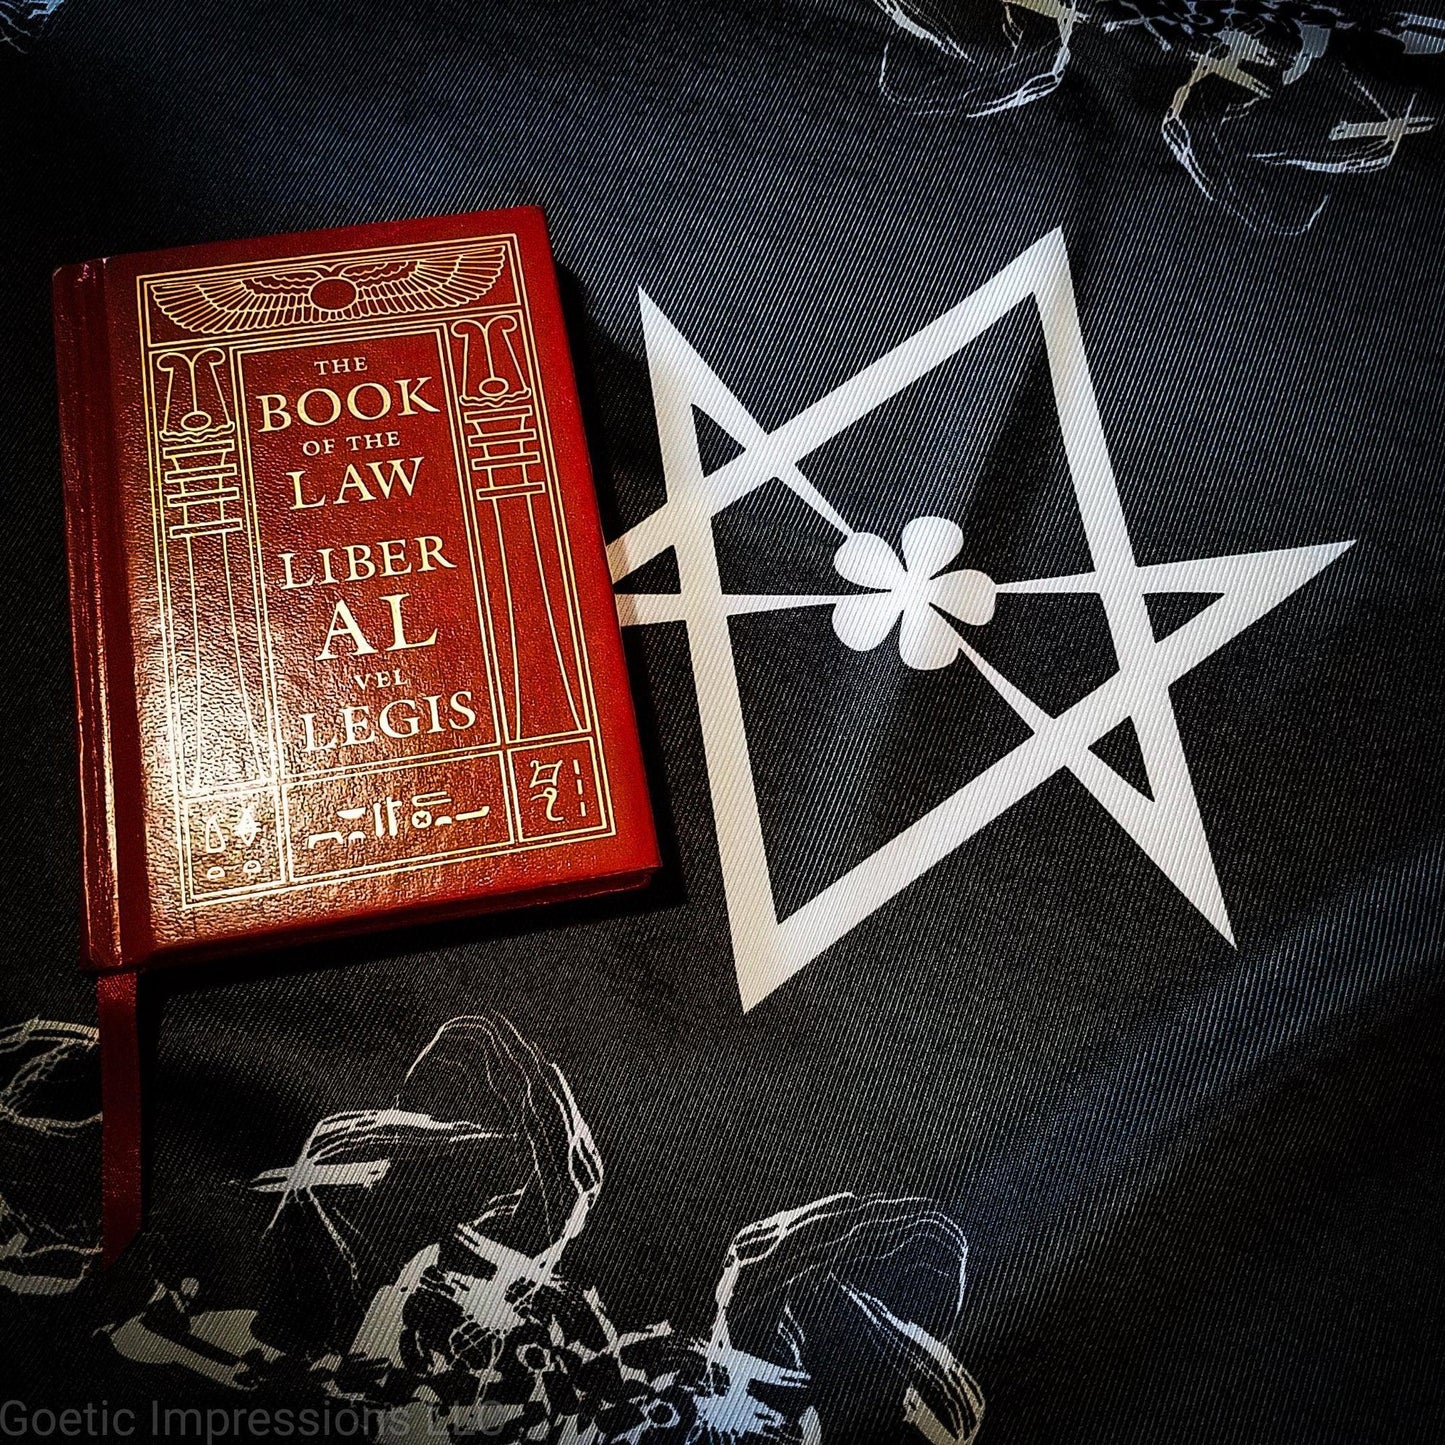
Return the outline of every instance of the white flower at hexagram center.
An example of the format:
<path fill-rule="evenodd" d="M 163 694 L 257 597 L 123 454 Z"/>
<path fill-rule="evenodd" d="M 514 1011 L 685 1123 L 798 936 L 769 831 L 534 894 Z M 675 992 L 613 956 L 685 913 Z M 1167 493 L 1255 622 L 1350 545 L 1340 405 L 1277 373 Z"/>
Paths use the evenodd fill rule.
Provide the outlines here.
<path fill-rule="evenodd" d="M 975 570 L 942 571 L 959 555 L 963 545 L 963 532 L 954 522 L 938 517 L 917 517 L 902 532 L 902 561 L 884 539 L 871 533 L 853 533 L 834 556 L 834 567 L 843 578 L 874 591 L 836 603 L 832 616 L 835 633 L 846 646 L 862 652 L 878 647 L 901 617 L 899 647 L 902 660 L 914 669 L 939 669 L 953 662 L 961 649 L 960 637 L 939 611 L 971 626 L 989 623 L 994 613 L 996 585 L 988 575 Z"/>

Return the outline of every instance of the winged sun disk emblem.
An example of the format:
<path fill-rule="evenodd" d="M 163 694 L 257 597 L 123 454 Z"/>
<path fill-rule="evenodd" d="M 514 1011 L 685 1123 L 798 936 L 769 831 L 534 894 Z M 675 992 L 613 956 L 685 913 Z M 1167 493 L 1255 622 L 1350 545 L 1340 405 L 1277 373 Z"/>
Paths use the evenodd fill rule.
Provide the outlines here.
<path fill-rule="evenodd" d="M 209 335 L 315 324 L 458 307 L 480 300 L 495 286 L 506 264 L 506 250 L 499 245 L 392 260 L 321 264 L 249 275 L 223 275 L 158 283 L 151 294 L 165 317 L 189 332 Z"/>

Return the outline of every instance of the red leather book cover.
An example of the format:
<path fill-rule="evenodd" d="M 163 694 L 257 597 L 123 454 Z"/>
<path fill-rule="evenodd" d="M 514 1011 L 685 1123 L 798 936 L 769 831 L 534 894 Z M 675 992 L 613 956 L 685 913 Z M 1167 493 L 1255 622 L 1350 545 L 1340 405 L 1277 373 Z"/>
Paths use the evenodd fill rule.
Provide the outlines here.
<path fill-rule="evenodd" d="M 658 856 L 557 287 L 541 212 L 517 209 L 109 258 L 56 273 L 55 300 L 82 777 L 88 963 L 97 970 L 125 970 L 258 944 L 630 886 L 646 880 Z"/>

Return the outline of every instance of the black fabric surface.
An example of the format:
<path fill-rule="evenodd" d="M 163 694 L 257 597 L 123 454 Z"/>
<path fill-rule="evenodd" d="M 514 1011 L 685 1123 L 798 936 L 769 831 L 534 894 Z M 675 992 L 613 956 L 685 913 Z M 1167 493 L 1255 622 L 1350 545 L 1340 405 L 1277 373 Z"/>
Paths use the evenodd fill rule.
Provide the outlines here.
<path fill-rule="evenodd" d="M 1430 1442 L 1441 1437 L 1442 1208 L 1445 1204 L 1441 617 L 1442 23 L 1368 7 L 1095 5 L 1062 45 L 1048 7 L 807 5 L 220 3 L 0 5 L 4 166 L 0 444 L 6 647 L 2 1027 L 94 1024 L 79 948 L 79 836 L 48 282 L 53 267 L 105 253 L 534 202 L 551 224 L 608 535 L 625 533 L 666 497 L 639 289 L 767 429 L 777 427 L 985 284 L 1043 236 L 1062 228 L 1095 392 L 1133 548 L 1141 565 L 1352 541 L 1355 545 L 1172 685 L 1179 735 L 1235 941 L 1232 947 L 1068 771 L 1058 771 L 746 1012 L 741 1006 L 694 680 L 682 623 L 629 628 L 627 644 L 668 868 L 647 896 L 359 940 L 147 980 L 149 1227 L 113 1272 L 76 1281 L 99 1217 L 96 1056 L 84 1034 L 9 1034 L 0 1059 L 0 1253 L 54 1286 L 0 1286 L 0 1397 L 36 1407 L 403 1400 L 419 1379 L 334 1383 L 372 1296 L 493 1193 L 485 1149 L 399 1149 L 386 1180 L 282 1204 L 254 1181 L 295 1161 L 323 1117 L 392 1105 L 448 1120 L 485 1117 L 482 1046 L 449 1032 L 453 1085 L 407 1070 L 448 1020 L 485 1014 L 557 1066 L 593 1135 L 606 1179 L 561 1271 L 626 1330 L 663 1322 L 706 1340 L 729 1241 L 749 1223 L 840 1193 L 908 1199 L 931 1242 L 858 1260 L 840 1236 L 775 1296 L 740 1283 L 733 1343 L 808 1375 L 772 1393 L 778 1424 L 690 1424 L 697 1381 L 652 1362 L 647 1390 L 678 1395 L 679 1424 L 611 1406 L 581 1439 L 911 1441 L 904 1392 L 927 1374 L 899 1330 L 865 1328 L 858 1290 L 942 1342 L 979 1385 L 983 1442 Z M 1030 735 L 975 664 L 910 668 L 893 637 L 866 653 L 841 646 L 822 606 L 735 616 L 730 632 L 778 914 L 789 915 Z M 941 515 L 964 529 L 958 564 L 1006 581 L 1090 570 L 1036 313 L 1026 306 L 805 459 L 803 470 L 854 526 L 895 546 L 910 519 Z M 988 625 L 955 630 L 1052 717 L 1091 693 L 1119 667 L 1097 594 L 1002 593 Z M 774 481 L 714 519 L 723 592 L 840 594 L 834 529 Z M 271 1351 L 229 1375 L 127 1357 L 110 1332 L 129 1320 L 182 1339 L 188 1313 L 232 1310 Z M 1262 93 L 1207 75 L 1168 124 L 1190 75 L 1237 52 Z M 1129 727 L 1096 749 L 1127 780 L 1148 786 Z M 558 1439 L 554 1407 L 497 1423 L 501 1438 Z M 947 1304 L 947 1229 L 969 1243 L 961 1312 Z M 707 416 L 696 424 L 706 471 L 741 445 Z M 1159 637 L 1211 599 L 1152 602 Z M 670 553 L 620 590 L 676 590 Z M 1332 133 L 1396 117 L 1408 132 L 1378 143 Z M 774 1328 L 784 1297 L 804 1338 L 800 1357 Z M 325 1222 L 348 1218 L 345 1254 Z"/>

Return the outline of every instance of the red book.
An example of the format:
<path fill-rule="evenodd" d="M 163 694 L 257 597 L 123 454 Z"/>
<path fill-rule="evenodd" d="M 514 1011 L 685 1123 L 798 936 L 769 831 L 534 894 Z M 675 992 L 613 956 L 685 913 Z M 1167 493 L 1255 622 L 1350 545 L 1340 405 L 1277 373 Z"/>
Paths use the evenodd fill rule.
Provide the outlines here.
<path fill-rule="evenodd" d="M 133 1035 L 133 970 L 232 950 L 635 886 L 658 866 L 657 849 L 554 270 L 540 211 L 524 208 L 109 258 L 56 272 L 54 292 L 81 771 L 87 963 L 101 973 L 103 1032 Z M 112 1047 L 109 1104 L 128 1086 L 133 1051 Z"/>

